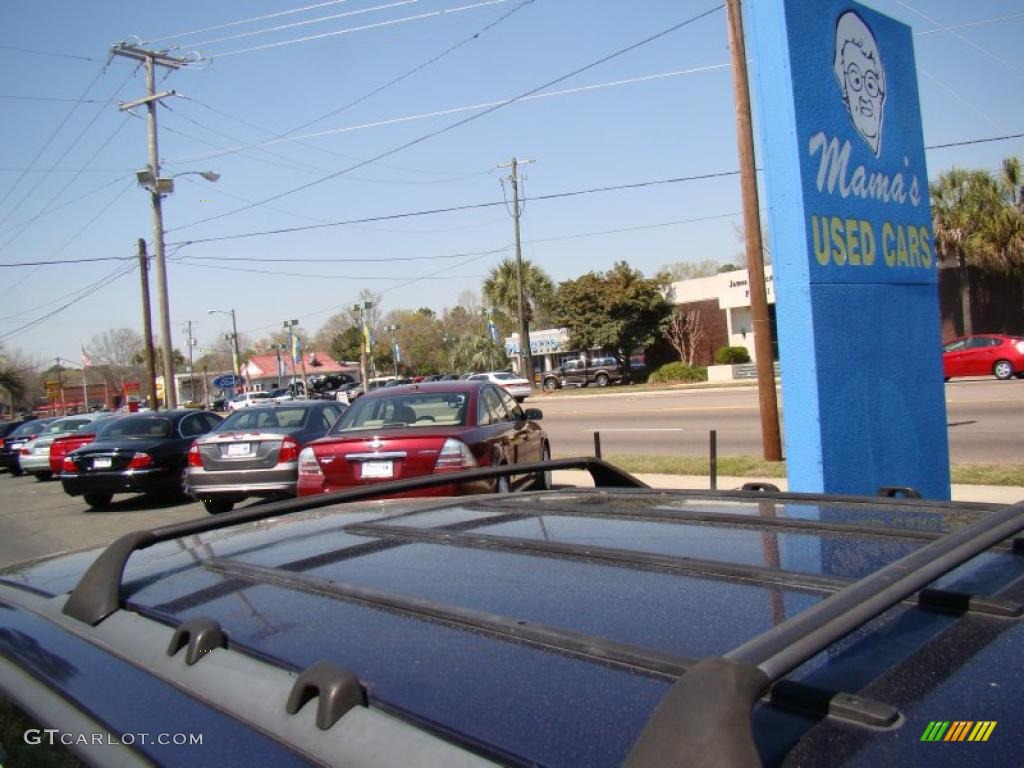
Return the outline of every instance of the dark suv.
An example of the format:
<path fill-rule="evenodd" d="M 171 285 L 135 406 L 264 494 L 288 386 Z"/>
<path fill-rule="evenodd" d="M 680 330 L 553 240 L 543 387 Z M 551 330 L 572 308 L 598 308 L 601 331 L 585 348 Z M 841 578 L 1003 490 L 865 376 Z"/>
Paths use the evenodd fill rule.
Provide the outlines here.
<path fill-rule="evenodd" d="M 541 380 L 542 388 L 546 391 L 551 391 L 565 386 L 584 387 L 592 384 L 602 387 L 621 382 L 624 377 L 622 368 L 617 358 L 613 356 L 604 356 L 587 359 L 583 357 L 566 361 L 558 367 L 543 374 Z"/>
<path fill-rule="evenodd" d="M 91 763 L 184 765 L 603 766 L 758 766 L 1019 765 L 1024 741 L 1024 544 L 1024 503 L 1012 506 L 780 493 L 766 484 L 732 492 L 656 490 L 596 459 L 564 459 L 393 481 L 358 490 L 270 504 L 126 535 L 104 550 L 62 555 L 0 571 L 0 691 L 21 709 Z M 596 487 L 451 498 L 368 502 L 367 498 L 522 471 L 589 469 Z"/>

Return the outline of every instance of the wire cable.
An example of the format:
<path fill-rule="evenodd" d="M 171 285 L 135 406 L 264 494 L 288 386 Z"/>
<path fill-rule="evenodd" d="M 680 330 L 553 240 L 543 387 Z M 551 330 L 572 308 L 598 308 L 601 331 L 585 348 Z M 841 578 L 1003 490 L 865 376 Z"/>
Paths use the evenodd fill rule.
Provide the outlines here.
<path fill-rule="evenodd" d="M 301 7 L 222 24 L 182 33 L 178 33 L 145 41 L 149 44 L 170 40 L 181 37 L 187 37 L 227 28 L 258 22 L 328 6 L 340 4 L 349 0 L 327 0 L 327 1 Z"/>
<path fill-rule="evenodd" d="M 663 37 L 721 10 L 725 6 L 719 5 L 612 53 L 497 105 L 438 129 L 337 172 L 287 191 L 262 200 L 260 204 L 268 203 L 313 187 L 429 140 L 476 120 L 524 98 L 607 62 Z M 177 227 L 168 231 L 176 231 L 223 218 L 251 209 L 256 205 L 244 207 Z"/>

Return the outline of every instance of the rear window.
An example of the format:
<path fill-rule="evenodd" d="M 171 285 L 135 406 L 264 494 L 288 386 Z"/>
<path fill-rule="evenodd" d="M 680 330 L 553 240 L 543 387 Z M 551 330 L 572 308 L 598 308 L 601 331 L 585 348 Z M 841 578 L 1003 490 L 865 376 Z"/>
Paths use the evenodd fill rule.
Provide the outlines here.
<path fill-rule="evenodd" d="M 303 426 L 311 409 L 302 407 L 270 408 L 263 407 L 255 409 L 248 409 L 236 411 L 226 417 L 216 429 L 217 432 L 240 430 L 275 429 L 280 428 L 298 428 Z"/>
<path fill-rule="evenodd" d="M 465 393 L 440 393 L 395 394 L 390 397 L 362 397 L 347 409 L 329 434 L 335 434 L 366 429 L 380 428 L 450 426 L 466 426 L 469 395 Z"/>
<path fill-rule="evenodd" d="M 145 415 L 147 416 L 126 416 L 109 422 L 99 434 L 99 438 L 106 440 L 122 437 L 165 437 L 172 434 L 173 425 L 169 419 L 163 417 Z"/>

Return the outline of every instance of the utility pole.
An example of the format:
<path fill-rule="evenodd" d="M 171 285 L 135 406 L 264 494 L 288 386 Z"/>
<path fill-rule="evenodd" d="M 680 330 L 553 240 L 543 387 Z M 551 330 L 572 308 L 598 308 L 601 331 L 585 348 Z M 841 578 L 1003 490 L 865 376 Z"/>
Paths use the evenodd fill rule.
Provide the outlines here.
<path fill-rule="evenodd" d="M 177 408 L 177 393 L 174 385 L 173 344 L 171 333 L 161 200 L 160 170 L 157 131 L 156 107 L 159 100 L 174 95 L 175 91 L 155 92 L 155 67 L 159 65 L 171 69 L 179 69 L 189 64 L 187 60 L 175 58 L 165 54 L 136 47 L 122 42 L 112 46 L 111 55 L 122 56 L 144 63 L 146 70 L 147 96 L 137 100 L 120 104 L 119 109 L 123 111 L 145 104 L 148 111 L 148 136 L 150 187 L 153 214 L 154 244 L 161 332 L 165 402 L 168 409 Z"/>
<path fill-rule="evenodd" d="M 729 40 L 732 62 L 734 95 L 737 117 L 737 133 L 744 217 L 745 240 L 755 351 L 764 459 L 768 461 L 782 461 L 782 453 L 770 325 L 765 284 L 761 231 L 747 71 L 740 0 L 726 0 Z"/>
<path fill-rule="evenodd" d="M 500 168 L 509 167 L 511 171 L 509 178 L 512 186 L 513 198 L 513 211 L 515 242 L 517 294 L 517 310 L 519 330 L 519 355 L 520 359 L 519 374 L 530 382 L 531 387 L 535 387 L 534 372 L 529 334 L 529 324 L 526 316 L 522 268 L 520 225 L 520 210 L 518 190 L 519 179 L 517 173 L 519 162 L 514 156 L 508 164 L 499 165 Z M 532 163 L 532 160 L 527 160 L 523 163 Z"/>
<path fill-rule="evenodd" d="M 149 408 L 152 412 L 157 410 L 155 353 L 153 343 L 148 266 L 148 259 L 145 240 L 139 237 L 138 242 L 142 296 L 145 353 L 147 376 Z"/>
<path fill-rule="evenodd" d="M 64 387 L 63 386 L 62 373 L 61 358 L 57 356 L 56 360 L 58 383 L 60 403 L 61 415 L 66 417 L 67 413 L 65 403 Z"/>
<path fill-rule="evenodd" d="M 189 362 L 190 402 L 196 401 L 195 394 L 194 367 L 193 356 L 193 349 L 195 342 L 192 332 L 193 321 L 187 319 L 186 324 L 186 336 L 189 355 Z"/>

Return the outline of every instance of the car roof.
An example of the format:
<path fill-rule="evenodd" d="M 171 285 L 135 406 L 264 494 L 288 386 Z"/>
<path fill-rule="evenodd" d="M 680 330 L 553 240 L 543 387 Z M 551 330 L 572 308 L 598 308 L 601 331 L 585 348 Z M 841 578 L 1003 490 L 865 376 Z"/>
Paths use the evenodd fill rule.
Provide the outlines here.
<path fill-rule="evenodd" d="M 935 718 L 998 719 L 1004 745 L 1024 740 L 1024 701 L 1015 694 L 1024 685 L 1021 562 L 1007 538 L 1020 534 L 1024 509 L 989 505 L 754 492 L 655 491 L 595 460 L 569 460 L 589 467 L 599 488 L 457 499 L 358 503 L 381 487 L 308 500 L 301 499 L 126 537 L 105 552 L 62 609 L 87 627 L 126 612 L 175 626 L 198 621 L 230 638 L 204 658 L 199 641 L 182 638 L 203 676 L 226 675 L 238 655 L 271 667 L 308 673 L 325 660 L 350 674 L 369 702 L 477 754 L 504 763 L 617 766 L 636 748 L 630 766 L 661 765 L 644 750 L 651 738 L 675 755 L 694 748 L 695 728 L 705 749 L 734 745 L 744 736 L 734 723 L 712 732 L 702 710 L 744 699 L 764 762 L 818 766 L 914 763 L 922 733 Z M 4 580 L 29 586 L 45 601 L 75 587 L 77 575 L 67 557 L 6 569 Z M 278 706 L 259 725 L 271 729 L 286 711 Z M 108 642 L 130 641 L 131 626 L 120 620 L 123 636 L 108 633 Z M 754 678 L 747 691 L 731 673 L 738 667 Z M 765 698 L 766 679 L 782 681 Z M 328 670 L 323 680 L 350 679 Z M 452 482 L 450 475 L 415 482 Z"/>
<path fill-rule="evenodd" d="M 477 392 L 484 386 L 488 385 L 490 381 L 462 379 L 464 380 L 451 380 L 413 383 L 373 389 L 360 397 L 357 402 L 371 399 L 388 398 L 403 394 L 448 392 L 453 393 L 471 394 Z"/>

